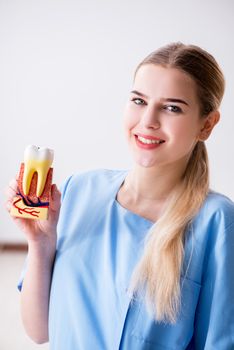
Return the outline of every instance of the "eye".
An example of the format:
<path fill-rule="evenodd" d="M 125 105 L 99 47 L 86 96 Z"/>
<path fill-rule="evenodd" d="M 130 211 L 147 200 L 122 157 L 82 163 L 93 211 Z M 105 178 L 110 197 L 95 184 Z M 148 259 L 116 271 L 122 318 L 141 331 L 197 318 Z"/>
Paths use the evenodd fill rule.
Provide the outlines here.
<path fill-rule="evenodd" d="M 130 100 L 132 101 L 137 105 L 145 105 L 146 104 L 144 100 L 140 98 L 134 98 Z"/>
<path fill-rule="evenodd" d="M 175 113 L 182 113 L 182 109 L 179 107 L 175 105 L 167 105 L 163 108 L 170 112 Z"/>

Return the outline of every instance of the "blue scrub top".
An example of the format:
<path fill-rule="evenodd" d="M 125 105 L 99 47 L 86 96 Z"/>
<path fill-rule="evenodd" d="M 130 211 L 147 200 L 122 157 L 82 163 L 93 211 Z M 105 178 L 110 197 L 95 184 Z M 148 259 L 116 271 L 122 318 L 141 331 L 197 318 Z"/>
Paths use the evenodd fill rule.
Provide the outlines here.
<path fill-rule="evenodd" d="M 143 252 L 144 240 L 149 230 L 153 227 L 154 223 L 122 207 L 116 200 L 116 195 L 128 172 L 127 170 L 113 170 L 99 169 L 86 172 L 70 177 L 62 188 L 62 204 L 58 226 L 58 242 L 51 289 L 49 319 L 50 350 L 181 350 L 185 349 L 204 350 L 234 350 L 234 204 L 225 196 L 212 192 L 208 196 L 203 206 L 186 233 L 184 263 L 181 276 L 182 294 L 182 308 L 176 324 L 156 323 L 147 312 L 144 302 L 140 297 L 131 300 L 127 290 L 132 272 Z"/>

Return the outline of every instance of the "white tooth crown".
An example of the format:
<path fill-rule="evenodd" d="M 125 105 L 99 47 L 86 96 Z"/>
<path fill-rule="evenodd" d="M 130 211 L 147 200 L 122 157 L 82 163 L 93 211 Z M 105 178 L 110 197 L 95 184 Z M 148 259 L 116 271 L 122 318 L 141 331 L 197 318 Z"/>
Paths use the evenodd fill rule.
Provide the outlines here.
<path fill-rule="evenodd" d="M 30 145 L 26 147 L 24 154 L 24 163 L 23 186 L 23 191 L 25 195 L 28 195 L 31 183 L 32 178 L 34 173 L 37 172 L 38 177 L 37 180 L 37 191 L 36 193 L 37 197 L 40 197 L 44 189 L 48 172 L 53 161 L 54 152 L 50 149 L 43 147 L 38 147 L 34 145 Z"/>
<path fill-rule="evenodd" d="M 138 139 L 142 142 L 148 144 L 158 144 L 162 141 L 158 140 L 154 140 L 146 139 L 140 136 L 138 136 Z"/>

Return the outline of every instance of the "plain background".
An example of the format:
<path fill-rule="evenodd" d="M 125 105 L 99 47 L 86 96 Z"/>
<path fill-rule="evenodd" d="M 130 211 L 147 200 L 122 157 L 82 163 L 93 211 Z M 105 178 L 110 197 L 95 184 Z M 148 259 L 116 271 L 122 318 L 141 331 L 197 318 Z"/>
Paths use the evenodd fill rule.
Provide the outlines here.
<path fill-rule="evenodd" d="M 226 91 L 222 106 L 222 119 L 207 144 L 210 156 L 212 187 L 234 199 L 233 131 L 234 41 L 234 0 L 160 0 L 56 0 L 0 0 L 0 165 L 0 241 L 24 242 L 24 237 L 16 228 L 4 208 L 4 189 L 10 180 L 18 171 L 25 147 L 29 144 L 49 147 L 55 149 L 54 180 L 60 185 L 64 179 L 72 173 L 95 168 L 130 168 L 131 162 L 122 128 L 122 116 L 125 102 L 131 88 L 133 73 L 137 64 L 154 49 L 173 41 L 180 41 L 199 45 L 214 55 L 220 64 L 226 77 Z M 25 349 L 23 350 L 48 349 L 48 345 L 36 346 L 25 336 L 19 315 L 19 294 L 16 289 L 18 275 L 24 260 L 24 254 L 0 254 L 0 277 L 2 288 L 0 288 L 0 350 Z"/>
<path fill-rule="evenodd" d="M 10 180 L 18 171 L 25 147 L 30 144 L 52 148 L 55 152 L 54 169 L 54 181 L 60 185 L 67 176 L 80 171 L 98 168 L 124 169 L 131 167 L 132 162 L 123 133 L 122 122 L 123 109 L 131 87 L 134 71 L 138 63 L 153 50 L 172 41 L 178 41 L 199 45 L 213 54 L 221 66 L 226 77 L 226 91 L 221 110 L 222 120 L 207 143 L 210 157 L 212 187 L 234 199 L 233 131 L 234 41 L 234 2 L 230 0 L 163 1 L 151 0 L 67 0 L 47 1 L 21 0 L 0 0 L 0 154 L 1 169 L 0 174 L 1 203 L 0 218 L 0 241 L 25 241 L 22 233 L 17 230 L 4 208 L 4 189 Z"/>

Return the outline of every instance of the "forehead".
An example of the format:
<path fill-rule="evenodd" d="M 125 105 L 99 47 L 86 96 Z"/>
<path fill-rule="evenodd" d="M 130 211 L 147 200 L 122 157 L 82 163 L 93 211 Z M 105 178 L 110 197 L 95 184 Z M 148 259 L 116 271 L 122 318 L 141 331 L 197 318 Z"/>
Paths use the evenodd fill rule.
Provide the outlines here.
<path fill-rule="evenodd" d="M 166 97 L 173 97 L 186 99 L 196 104 L 198 103 L 196 85 L 193 79 L 187 74 L 179 69 L 163 67 L 159 65 L 149 64 L 145 64 L 139 68 L 136 74 L 134 82 L 134 89 L 141 92 L 150 97 Z"/>

